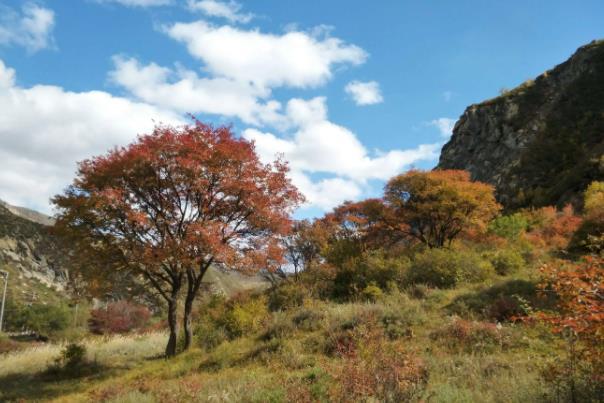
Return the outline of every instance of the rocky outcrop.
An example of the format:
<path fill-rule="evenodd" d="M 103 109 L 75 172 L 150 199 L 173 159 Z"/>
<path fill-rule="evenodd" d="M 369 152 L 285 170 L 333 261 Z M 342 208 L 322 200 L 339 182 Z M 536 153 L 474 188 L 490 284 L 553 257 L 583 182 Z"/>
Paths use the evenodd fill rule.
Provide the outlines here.
<path fill-rule="evenodd" d="M 578 49 L 569 60 L 512 90 L 503 92 L 499 97 L 468 107 L 456 124 L 451 139 L 443 148 L 437 169 L 464 169 L 469 171 L 474 179 L 493 184 L 496 189 L 498 198 L 506 207 L 521 207 L 531 205 L 562 204 L 573 200 L 591 181 L 604 179 L 604 41 L 595 41 Z"/>
<path fill-rule="evenodd" d="M 44 215 L 23 209 L 19 215 L 12 213 L 15 208 L 3 202 L 0 205 L 0 269 L 9 271 L 11 275 L 11 280 L 27 288 L 29 282 L 33 281 L 38 285 L 43 285 L 57 291 L 63 291 L 67 279 L 65 271 L 61 264 L 62 254 L 48 231 L 48 226 L 39 223 L 39 221 L 45 222 Z M 30 218 L 23 218 L 24 214 Z"/>

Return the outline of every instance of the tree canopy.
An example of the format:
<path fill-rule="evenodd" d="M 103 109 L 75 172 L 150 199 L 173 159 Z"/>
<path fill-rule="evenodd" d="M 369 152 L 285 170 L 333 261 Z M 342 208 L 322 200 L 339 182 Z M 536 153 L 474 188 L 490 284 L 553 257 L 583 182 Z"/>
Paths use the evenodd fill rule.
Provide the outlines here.
<path fill-rule="evenodd" d="M 465 171 L 455 170 L 438 170 L 425 172 L 413 170 L 393 178 L 386 185 L 384 198 L 386 203 L 392 210 L 391 216 L 393 221 L 390 226 L 420 241 L 430 247 L 441 247 L 451 242 L 461 231 L 474 227 L 484 228 L 487 223 L 496 216 L 500 208 L 494 197 L 494 188 L 490 185 L 484 183 L 471 181 L 469 173 Z"/>
<path fill-rule="evenodd" d="M 191 306 L 199 290 L 203 276 L 212 264 L 232 269 L 253 270 L 278 267 L 284 255 L 279 239 L 289 232 L 291 224 L 289 214 L 304 199 L 287 177 L 288 165 L 279 160 L 267 165 L 260 163 L 252 142 L 235 137 L 229 127 L 214 128 L 197 121 L 193 125 L 181 127 L 157 126 L 151 134 L 140 136 L 130 145 L 112 150 L 106 154 L 81 162 L 74 182 L 64 193 L 55 197 L 52 202 L 59 208 L 56 226 L 59 232 L 77 244 L 78 250 L 95 259 L 83 273 L 89 278 L 106 277 L 106 270 L 120 272 L 143 281 L 167 302 L 170 337 L 166 351 L 167 355 L 175 354 L 178 328 L 176 316 L 179 292 L 186 286 L 184 322 L 185 332 L 185 348 L 191 344 Z"/>

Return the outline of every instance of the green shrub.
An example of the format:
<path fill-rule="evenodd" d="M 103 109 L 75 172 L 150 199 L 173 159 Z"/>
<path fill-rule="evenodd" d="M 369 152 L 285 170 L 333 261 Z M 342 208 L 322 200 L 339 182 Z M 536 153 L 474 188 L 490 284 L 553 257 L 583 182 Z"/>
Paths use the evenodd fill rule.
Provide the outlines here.
<path fill-rule="evenodd" d="M 296 328 L 306 331 L 315 331 L 319 329 L 323 326 L 323 322 L 325 318 L 325 314 L 317 309 L 303 308 L 293 316 L 292 321 Z"/>
<path fill-rule="evenodd" d="M 53 377 L 69 376 L 67 377 L 78 376 L 84 376 L 98 370 L 98 366 L 94 363 L 91 363 L 86 360 L 86 348 L 84 345 L 76 343 L 70 343 L 64 347 L 59 356 L 54 360 L 54 364 L 49 367 L 46 374 Z"/>
<path fill-rule="evenodd" d="M 227 334 L 231 338 L 242 337 L 244 334 L 256 332 L 261 329 L 262 325 L 268 314 L 265 297 L 256 297 L 244 302 L 234 302 L 226 311 L 223 318 L 219 318 L 219 324 L 222 324 Z"/>
<path fill-rule="evenodd" d="M 510 249 L 504 249 L 489 253 L 487 253 L 485 257 L 489 260 L 498 275 L 509 275 L 517 272 L 525 266 L 525 261 L 522 255 L 517 251 Z"/>
<path fill-rule="evenodd" d="M 361 294 L 362 298 L 367 301 L 371 302 L 375 302 L 381 299 L 384 295 L 384 294 L 380 287 L 379 287 L 374 283 L 376 282 L 372 282 L 366 286 L 363 290 Z"/>
<path fill-rule="evenodd" d="M 224 342 L 228 339 L 227 333 L 224 328 L 215 326 L 217 325 L 208 322 L 204 322 L 196 328 L 196 336 L 198 343 L 200 347 L 207 351 L 211 351 Z"/>
<path fill-rule="evenodd" d="M 442 288 L 452 287 L 461 282 L 477 282 L 485 280 L 494 274 L 493 268 L 491 264 L 476 253 L 469 251 L 459 251 L 447 249 L 429 249 L 417 254 L 411 264 L 407 278 L 410 283 L 419 283 Z"/>
<path fill-rule="evenodd" d="M 309 295 L 305 288 L 298 283 L 292 282 L 284 282 L 270 291 L 268 299 L 268 306 L 271 311 L 277 311 L 286 310 L 300 306 L 304 303 L 304 299 Z"/>
<path fill-rule="evenodd" d="M 499 217 L 490 222 L 488 229 L 491 233 L 510 240 L 515 240 L 528 229 L 529 225 L 528 219 L 520 213 L 515 213 L 515 214 Z"/>
<path fill-rule="evenodd" d="M 294 330 L 294 326 L 288 319 L 285 315 L 275 315 L 273 319 L 264 332 L 260 335 L 260 340 L 268 341 L 274 339 L 278 339 L 283 338 L 291 334 Z"/>
<path fill-rule="evenodd" d="M 389 257 L 382 251 L 373 251 L 373 252 L 346 260 L 337 267 L 336 274 L 334 281 L 334 297 L 341 299 L 353 299 L 359 296 L 363 297 L 363 292 L 368 286 L 374 285 L 382 290 L 392 288 L 392 284 L 400 285 L 402 284 L 409 265 L 409 260 L 404 256 L 394 257 Z"/>
<path fill-rule="evenodd" d="M 12 315 L 7 315 L 7 328 L 17 331 L 22 330 L 32 331 L 38 334 L 48 336 L 66 329 L 71 322 L 72 318 L 69 308 L 64 305 L 55 305 L 33 304 L 29 306 L 22 306 L 14 305 Z"/>
<path fill-rule="evenodd" d="M 513 317 L 523 316 L 529 314 L 533 309 L 538 308 L 546 309 L 552 305 L 553 301 L 553 297 L 547 298 L 541 298 L 537 295 L 537 291 L 535 283 L 524 280 L 510 280 L 466 294 L 461 295 L 456 298 L 445 308 L 451 313 L 463 316 L 472 316 L 476 314 L 484 318 L 493 319 L 500 321 L 511 319 Z"/>

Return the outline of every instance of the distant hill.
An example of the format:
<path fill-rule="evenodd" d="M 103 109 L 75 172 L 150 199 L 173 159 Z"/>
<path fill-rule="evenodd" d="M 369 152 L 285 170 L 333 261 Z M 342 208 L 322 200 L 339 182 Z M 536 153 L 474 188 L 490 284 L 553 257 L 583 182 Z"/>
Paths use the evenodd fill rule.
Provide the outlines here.
<path fill-rule="evenodd" d="M 50 226 L 54 224 L 53 218 L 49 216 L 27 208 L 15 206 L 9 204 L 1 200 L 0 201 L 0 206 L 3 206 L 13 214 L 20 217 L 39 224 L 47 226 Z"/>
<path fill-rule="evenodd" d="M 443 148 L 437 169 L 464 169 L 469 171 L 474 179 L 493 184 L 496 188 L 498 200 L 509 208 L 549 205 L 559 205 L 580 200 L 579 195 L 592 180 L 604 180 L 604 40 L 598 40 L 579 48 L 567 61 L 509 91 L 504 90 L 500 96 L 468 107 L 456 124 L 451 139 Z"/>
<path fill-rule="evenodd" d="M 0 270 L 7 270 L 10 274 L 10 284 L 9 291 L 16 301 L 50 303 L 66 297 L 65 287 L 68 273 L 62 262 L 62 256 L 66 253 L 59 248 L 49 231 L 49 227 L 53 222 L 52 218 L 32 210 L 14 206 L 0 200 Z M 268 282 L 259 275 L 247 275 L 232 271 L 226 271 L 211 267 L 207 273 L 204 282 L 210 290 L 230 296 L 245 290 L 261 289 L 269 286 Z"/>

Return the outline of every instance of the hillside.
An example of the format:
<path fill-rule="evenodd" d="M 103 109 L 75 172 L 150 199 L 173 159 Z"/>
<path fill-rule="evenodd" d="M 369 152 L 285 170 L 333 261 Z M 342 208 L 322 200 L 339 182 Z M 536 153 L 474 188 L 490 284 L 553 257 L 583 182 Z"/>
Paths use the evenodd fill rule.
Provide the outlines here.
<path fill-rule="evenodd" d="M 509 208 L 529 206 L 558 205 L 577 201 L 577 196 L 591 181 L 604 179 L 604 40 L 598 40 L 579 48 L 567 61 L 514 89 L 502 92 L 500 96 L 468 107 L 455 125 L 451 139 L 443 148 L 438 169 L 464 169 L 469 171 L 474 179 L 494 184 L 499 201 Z"/>
<path fill-rule="evenodd" d="M 49 218 L 30 210 L 17 208 L 2 202 L 0 206 L 0 268 L 9 272 L 10 276 L 9 298 L 28 303 L 34 302 L 51 303 L 64 296 L 65 283 L 67 274 L 61 262 L 61 253 L 48 231 L 48 227 L 40 223 Z"/>
<path fill-rule="evenodd" d="M 52 218 L 38 212 L 20 207 L 12 206 L 0 200 L 0 269 L 10 272 L 11 287 L 9 289 L 9 298 L 28 303 L 35 302 L 52 303 L 65 297 L 65 285 L 67 278 L 67 271 L 61 260 L 63 252 L 59 250 L 49 231 L 48 225 L 52 224 Z M 269 283 L 259 275 L 247 275 L 235 272 L 230 272 L 211 267 L 205 278 L 204 283 L 212 290 L 229 296 L 245 290 L 266 288 Z"/>

